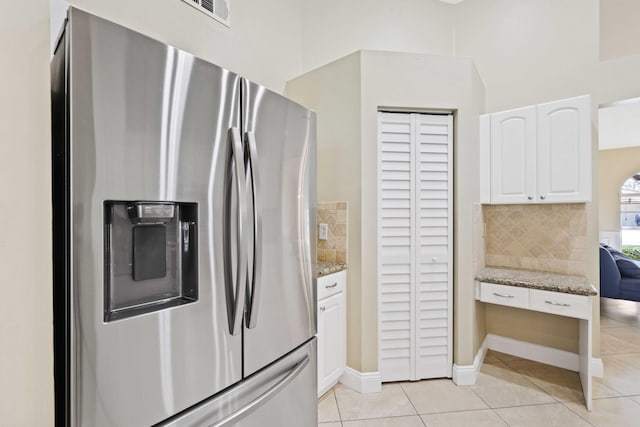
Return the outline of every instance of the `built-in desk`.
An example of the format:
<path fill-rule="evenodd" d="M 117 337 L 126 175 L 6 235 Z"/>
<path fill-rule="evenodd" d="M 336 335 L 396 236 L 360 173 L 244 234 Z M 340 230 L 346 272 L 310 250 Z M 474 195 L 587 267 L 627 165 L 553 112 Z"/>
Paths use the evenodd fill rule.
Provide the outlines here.
<path fill-rule="evenodd" d="M 579 353 L 579 372 L 587 409 L 591 411 L 592 401 L 592 296 L 597 295 L 597 291 L 585 277 L 527 270 L 489 267 L 476 274 L 476 299 L 488 303 L 502 305 L 580 319 Z"/>

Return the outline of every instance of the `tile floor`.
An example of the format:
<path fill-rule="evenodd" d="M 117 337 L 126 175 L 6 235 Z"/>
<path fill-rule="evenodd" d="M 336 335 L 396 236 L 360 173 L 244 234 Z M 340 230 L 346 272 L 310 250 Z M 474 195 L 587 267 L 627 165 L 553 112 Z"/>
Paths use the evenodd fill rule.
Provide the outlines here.
<path fill-rule="evenodd" d="M 324 395 L 318 402 L 319 427 L 442 427 L 471 426 L 478 427 L 501 426 L 556 426 L 560 427 L 583 426 L 640 426 L 640 303 L 601 299 L 601 350 L 606 376 L 601 379 L 594 378 L 594 392 L 593 411 L 589 413 L 585 408 L 578 373 L 495 352 L 489 352 L 475 385 L 458 387 L 449 380 L 433 380 L 384 384 L 381 393 L 360 394 L 340 385 Z"/>

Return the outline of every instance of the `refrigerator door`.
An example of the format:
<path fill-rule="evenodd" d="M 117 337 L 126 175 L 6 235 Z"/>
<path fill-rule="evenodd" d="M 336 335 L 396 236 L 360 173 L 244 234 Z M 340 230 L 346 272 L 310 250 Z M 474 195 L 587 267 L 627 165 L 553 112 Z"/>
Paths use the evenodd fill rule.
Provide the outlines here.
<path fill-rule="evenodd" d="M 70 140 L 54 142 L 57 151 L 68 151 L 71 177 L 70 182 L 71 233 L 70 258 L 70 395 L 68 399 L 72 426 L 147 426 L 157 423 L 223 390 L 242 378 L 241 324 L 233 326 L 237 292 L 225 281 L 224 260 L 240 261 L 235 248 L 225 248 L 225 209 L 229 209 L 232 228 L 244 222 L 239 216 L 238 187 L 244 186 L 244 172 L 241 153 L 234 161 L 231 147 L 234 140 L 241 149 L 239 134 L 240 105 L 239 100 L 240 82 L 238 76 L 186 53 L 109 22 L 72 8 L 69 13 L 68 37 Z M 112 320 L 105 316 L 105 234 L 105 205 L 110 201 L 175 202 L 197 207 L 197 237 L 198 245 L 196 290 L 192 302 Z M 148 274 L 131 280 L 131 286 L 146 287 Z M 153 271 L 151 277 L 162 276 L 163 271 Z"/>
<path fill-rule="evenodd" d="M 227 391 L 173 418 L 154 427 L 285 427 L 317 427 L 317 401 L 314 393 L 308 391 L 317 389 L 316 366 L 315 358 L 316 350 L 316 342 L 315 338 L 298 349 L 262 371 L 246 379 L 241 383 Z"/>
<path fill-rule="evenodd" d="M 315 288 L 312 273 L 316 258 L 316 176 L 315 113 L 252 82 L 243 80 L 243 121 L 248 193 L 250 197 L 249 220 L 254 225 L 252 245 L 249 249 L 249 267 L 244 339 L 244 376 L 250 375 L 303 343 L 315 334 Z"/>

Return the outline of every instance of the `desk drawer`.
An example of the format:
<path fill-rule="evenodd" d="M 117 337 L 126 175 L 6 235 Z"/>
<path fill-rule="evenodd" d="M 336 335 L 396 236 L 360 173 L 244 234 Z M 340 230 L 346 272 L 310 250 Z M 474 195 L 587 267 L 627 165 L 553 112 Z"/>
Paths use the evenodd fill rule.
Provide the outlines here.
<path fill-rule="evenodd" d="M 343 291 L 345 290 L 346 286 L 346 269 L 338 272 L 329 274 L 318 278 L 317 281 L 317 300 L 320 300 Z"/>
<path fill-rule="evenodd" d="M 515 307 L 524 308 L 528 308 L 529 304 L 529 289 L 512 286 L 494 284 L 492 283 L 480 282 L 480 300 L 489 303 Z"/>
<path fill-rule="evenodd" d="M 589 296 L 569 294 L 539 290 L 530 290 L 530 306 L 532 310 L 550 313 L 570 317 L 585 319 L 589 319 L 591 315 L 590 309 Z"/>

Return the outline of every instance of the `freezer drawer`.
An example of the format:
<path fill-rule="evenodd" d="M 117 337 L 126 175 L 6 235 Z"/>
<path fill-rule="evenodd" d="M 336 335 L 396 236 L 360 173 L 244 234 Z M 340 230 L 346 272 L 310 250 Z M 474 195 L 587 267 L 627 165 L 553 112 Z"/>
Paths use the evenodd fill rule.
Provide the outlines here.
<path fill-rule="evenodd" d="M 281 427 L 285 426 L 308 427 L 317 427 L 317 404 L 315 393 L 309 392 L 317 388 L 316 368 L 316 337 L 277 362 L 246 379 L 226 392 L 205 401 L 193 408 L 153 427 Z"/>

